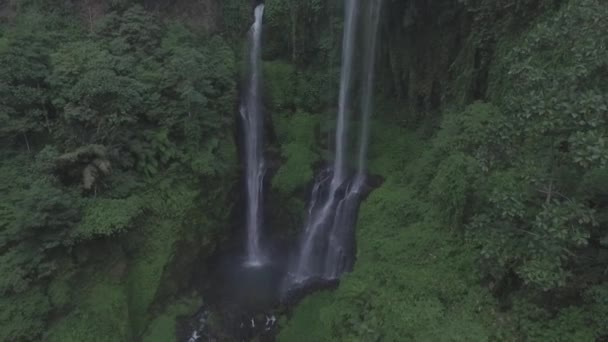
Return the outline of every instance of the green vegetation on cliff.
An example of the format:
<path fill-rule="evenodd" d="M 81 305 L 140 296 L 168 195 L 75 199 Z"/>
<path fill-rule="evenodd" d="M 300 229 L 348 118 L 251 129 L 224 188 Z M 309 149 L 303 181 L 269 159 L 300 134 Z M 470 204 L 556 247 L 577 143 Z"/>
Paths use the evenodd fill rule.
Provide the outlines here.
<path fill-rule="evenodd" d="M 471 1 L 460 7 L 443 2 L 446 17 L 471 16 L 476 30 L 461 34 L 467 39 L 442 76 L 425 73 L 432 85 L 445 87 L 433 103 L 433 89 L 429 89 L 429 98 L 410 96 L 419 90 L 424 95 L 425 80 L 407 84 L 406 111 L 395 109 L 393 101 L 381 101 L 372 134 L 371 171 L 384 177 L 384 183 L 362 204 L 357 233 L 358 254 L 355 270 L 344 278 L 336 292 L 316 294 L 300 303 L 280 336 L 280 341 L 307 341 L 313 329 L 317 341 L 596 341 L 608 335 L 605 319 L 608 308 L 606 304 L 606 233 L 606 177 L 608 93 L 604 83 L 608 64 L 608 7 L 596 0 L 554 2 L 505 1 L 504 7 L 484 1 Z M 427 30 L 427 38 L 454 25 L 450 20 L 433 27 L 423 13 L 430 7 L 411 0 L 408 15 L 416 14 L 409 30 L 410 34 Z M 417 60 L 418 50 L 406 52 L 401 67 L 390 66 L 394 72 L 414 73 L 428 66 L 441 71 L 443 60 Z M 385 98 L 398 89 L 381 86 Z M 424 45 L 407 32 L 402 38 Z M 523 23 L 518 13 L 532 22 Z M 394 41 L 395 35 L 382 38 Z"/>
<path fill-rule="evenodd" d="M 139 340 L 154 316 L 164 311 L 167 303 L 188 288 L 196 258 L 210 254 L 228 220 L 231 192 L 237 177 L 236 148 L 233 139 L 233 110 L 236 99 L 236 54 L 222 36 L 206 34 L 128 3 L 100 4 L 107 11 L 81 21 L 80 2 L 67 6 L 54 6 L 23 1 L 6 6 L 17 11 L 4 19 L 0 36 L 0 154 L 2 161 L 0 168 L 0 290 L 3 312 L 0 321 L 0 341 L 126 341 Z M 189 313 L 169 305 L 166 315 Z"/>

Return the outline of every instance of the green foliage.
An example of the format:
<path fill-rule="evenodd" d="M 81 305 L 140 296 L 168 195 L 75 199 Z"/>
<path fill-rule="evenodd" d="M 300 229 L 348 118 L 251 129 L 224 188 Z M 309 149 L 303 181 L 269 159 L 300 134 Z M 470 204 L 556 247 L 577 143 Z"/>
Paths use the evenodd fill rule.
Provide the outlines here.
<path fill-rule="evenodd" d="M 495 71 L 503 73 L 507 77 L 496 77 L 496 91 L 502 91 L 505 95 L 500 102 L 508 113 L 514 116 L 512 121 L 519 137 L 512 137 L 522 142 L 532 139 L 538 140 L 538 149 L 556 149 L 549 144 L 569 143 L 568 151 L 561 151 L 564 157 L 584 167 L 593 161 L 599 167 L 605 158 L 602 137 L 606 135 L 604 113 L 608 110 L 605 92 L 598 88 L 597 73 L 602 74 L 608 55 L 605 45 L 606 38 L 599 33 L 606 24 L 603 20 L 606 10 L 598 1 L 589 0 L 569 3 L 556 15 L 541 22 L 523 38 L 519 47 L 498 62 Z"/>
<path fill-rule="evenodd" d="M 591 323 L 589 326 L 595 328 L 595 332 L 596 336 L 602 336 L 608 333 L 608 326 L 607 322 L 608 314 L 608 287 L 604 284 L 590 287 L 584 294 L 583 298 L 588 305 L 589 317 L 587 324 Z"/>
<path fill-rule="evenodd" d="M 313 113 L 318 113 L 331 107 L 337 96 L 337 92 L 339 88 L 338 81 L 338 68 L 333 68 L 328 70 L 308 70 L 298 73 L 296 81 L 296 90 L 295 105 L 305 111 Z"/>
<path fill-rule="evenodd" d="M 305 300 L 294 312 L 294 316 L 280 336 L 281 341 L 299 340 L 296 336 L 308 337 L 314 331 L 315 340 L 326 341 L 407 341 L 477 341 L 492 340 L 492 298 L 486 290 L 476 285 L 479 279 L 474 272 L 474 252 L 458 243 L 459 238 L 446 234 L 437 218 L 431 215 L 430 205 L 410 187 L 409 179 L 419 171 L 415 166 L 416 153 L 410 152 L 415 146 L 425 146 L 415 135 L 396 128 L 391 130 L 387 127 L 381 137 L 372 141 L 371 151 L 378 151 L 391 141 L 393 149 L 406 152 L 401 154 L 394 154 L 390 164 L 383 162 L 388 171 L 381 173 L 385 178 L 383 185 L 373 191 L 362 205 L 357 231 L 357 263 L 353 272 L 342 279 L 340 287 L 332 294 L 322 293 Z M 371 166 L 384 159 L 384 155 L 372 153 Z"/>
<path fill-rule="evenodd" d="M 190 222 L 193 210 L 202 210 L 197 205 L 197 197 L 201 194 L 190 184 L 177 183 L 169 180 L 159 184 L 150 191 L 149 199 L 146 203 L 145 210 L 149 213 L 154 213 L 154 217 L 142 218 L 135 229 L 129 232 L 122 240 L 130 256 L 127 267 L 129 271 L 125 281 L 125 290 L 127 295 L 130 325 L 133 335 L 140 336 L 145 332 L 147 325 L 153 318 L 150 313 L 151 306 L 157 298 L 157 294 L 163 290 L 163 277 L 167 277 L 166 272 L 171 266 L 176 252 L 176 244 L 180 241 L 193 238 L 187 235 L 187 229 L 196 230 L 201 228 Z M 210 220 L 211 212 L 204 207 L 204 218 Z M 197 241 L 193 243 L 205 248 L 210 242 Z M 186 220 L 189 222 L 186 228 L 181 222 Z M 179 274 L 185 270 L 173 270 Z M 151 198 L 153 193 L 157 198 Z M 211 226 L 211 221 L 206 223 Z"/>
<path fill-rule="evenodd" d="M 495 101 L 501 105 L 500 113 L 495 111 L 491 125 L 477 128 L 485 138 L 473 142 L 473 146 L 484 149 L 484 154 L 472 153 L 490 174 L 486 182 L 480 182 L 479 208 L 469 227 L 482 248 L 483 261 L 495 276 L 513 271 L 526 282 L 547 290 L 567 286 L 572 276 L 571 263 L 581 251 L 590 247 L 589 242 L 598 226 L 595 218 L 598 207 L 584 200 L 593 193 L 576 192 L 577 188 L 582 189 L 575 175 L 581 172 L 597 173 L 605 167 L 606 153 L 605 149 L 607 97 L 596 81 L 596 74 L 601 73 L 608 60 L 605 36 L 598 33 L 605 24 L 606 9 L 597 1 L 568 2 L 558 13 L 544 18 L 520 39 L 512 52 L 498 58 L 494 71 L 493 91 L 502 93 Z"/>
<path fill-rule="evenodd" d="M 49 35 L 37 35 L 30 32 L 21 31 L 8 36 L 5 40 L 4 47 L 0 53 L 0 112 L 4 122 L 0 130 L 0 136 L 13 136 L 17 134 L 26 134 L 32 131 L 39 131 L 49 126 L 48 121 L 44 121 L 47 114 L 44 107 L 48 99 L 44 91 L 45 80 L 49 73 Z M 26 24 L 29 29 L 44 29 L 43 25 L 34 25 L 27 20 Z"/>
<path fill-rule="evenodd" d="M 139 234 L 146 232 L 144 237 L 136 236 L 133 238 L 137 245 L 129 270 L 127 284 L 130 325 L 134 333 L 138 335 L 143 332 L 149 319 L 148 310 L 158 290 L 161 278 L 166 266 L 171 260 L 171 255 L 173 252 L 173 245 L 178 238 L 177 229 L 171 221 L 163 221 L 159 222 L 148 222 L 143 226 L 144 230 Z"/>
<path fill-rule="evenodd" d="M 296 71 L 293 64 L 277 61 L 265 62 L 263 70 L 264 74 L 264 92 L 269 108 L 273 113 L 277 113 L 294 108 L 294 101 L 296 94 L 296 86 L 295 82 L 296 78 Z"/>
<path fill-rule="evenodd" d="M 447 341 L 522 340 L 537 341 L 591 341 L 605 337 L 606 292 L 605 288 L 606 252 L 606 137 L 607 89 L 600 79 L 605 77 L 608 60 L 606 36 L 606 6 L 597 0 L 567 1 L 553 13 L 555 1 L 479 1 L 462 2 L 474 19 L 471 42 L 476 48 L 471 68 L 462 73 L 473 82 L 465 91 L 483 99 L 485 81 L 489 82 L 489 98 L 444 112 L 439 131 L 428 141 L 421 141 L 392 122 L 373 124 L 370 169 L 384 177 L 384 183 L 362 204 L 357 233 L 358 254 L 355 270 L 341 281 L 341 286 L 330 296 L 316 295 L 299 306 L 280 337 L 285 341 L 319 327 L 320 340 L 361 341 Z M 464 227 L 464 239 L 444 228 Z M 522 18 L 533 18 L 541 13 L 543 17 L 521 26 Z M 397 67 L 390 65 L 395 78 L 404 77 Z M 399 54 L 396 47 L 389 47 L 390 60 Z M 462 91 L 464 86 L 459 78 L 454 85 Z M 492 70 L 484 82 L 484 69 Z M 497 42 L 499 52 L 491 54 Z M 458 100 L 469 101 L 468 94 Z"/>
<path fill-rule="evenodd" d="M 250 6 L 244 6 L 240 0 L 225 0 L 220 3 L 221 9 L 221 14 L 223 21 L 223 34 L 235 41 L 241 42 L 243 36 L 249 27 L 251 16 Z"/>
<path fill-rule="evenodd" d="M 385 175 L 403 171 L 409 163 L 415 162 L 428 143 L 421 141 L 417 135 L 410 132 L 399 125 L 389 124 L 377 120 L 372 123 L 371 132 L 372 142 L 369 148 L 369 164 L 370 172 L 377 174 Z M 407 177 L 416 175 L 415 173 L 411 173 L 393 180 L 398 182 Z"/>
<path fill-rule="evenodd" d="M 172 266 L 171 262 L 186 218 L 205 204 L 203 215 L 208 231 L 195 233 L 199 227 L 193 225 L 186 237 L 205 239 L 207 244 L 192 244 L 194 250 L 213 243 L 219 222 L 227 221 L 226 205 L 231 197 L 237 169 L 232 127 L 236 97 L 236 65 L 234 52 L 227 41 L 217 35 L 203 36 L 180 24 L 151 13 L 140 6 L 130 7 L 131 1 L 113 1 L 108 13 L 93 13 L 97 20 L 80 21 L 81 4 L 18 1 L 16 16 L 3 20 L 0 36 L 0 158 L 0 191 L 4 196 L 0 204 L 0 292 L 4 317 L 0 317 L 0 340 L 15 341 L 130 341 L 142 335 L 151 317 L 149 309 Z M 107 271 L 100 259 L 114 267 Z"/>
<path fill-rule="evenodd" d="M 33 339 L 37 337 L 44 328 L 46 324 L 46 315 L 50 312 L 51 308 L 50 303 L 41 288 L 31 288 L 29 291 L 12 296 L 0 296 L 0 305 L 2 309 L 0 316 L 0 339 L 7 341 L 16 341 L 26 337 Z"/>
<path fill-rule="evenodd" d="M 24 165 L 29 162 L 27 158 L 14 160 L 0 169 L 0 187 L 6 195 L 6 200 L 0 207 L 3 213 L 0 223 L 1 230 L 0 241 L 3 251 L 0 255 L 0 293 L 23 292 L 34 282 L 49 277 L 55 271 L 56 267 L 53 257 L 65 244 L 69 243 L 69 232 L 76 224 L 80 217 L 80 203 L 77 197 L 72 193 L 56 187 L 51 180 Z M 26 184 L 28 171 L 39 176 L 39 180 Z"/>
<path fill-rule="evenodd" d="M 113 13 L 104 17 L 95 29 L 95 34 L 105 41 L 109 43 L 112 53 L 119 54 L 132 53 L 136 54 L 153 53 L 157 46 L 162 34 L 162 28 L 157 17 L 145 11 L 143 7 L 138 5 L 129 8 L 121 14 Z"/>
<path fill-rule="evenodd" d="M 141 108 L 143 100 L 144 85 L 131 77 L 120 75 L 120 67 L 125 63 L 123 59 L 113 57 L 110 52 L 90 42 L 77 42 L 64 47 L 53 55 L 53 62 L 54 72 L 52 76 L 52 85 L 57 90 L 57 94 L 53 101 L 53 105 L 64 109 L 64 117 L 67 123 L 79 127 L 87 132 L 95 130 L 96 134 L 87 138 L 89 142 L 102 143 L 115 139 L 111 134 L 116 134 L 119 127 L 136 121 L 136 114 Z"/>
<path fill-rule="evenodd" d="M 80 284 L 89 287 L 79 291 L 78 307 L 66 317 L 53 325 L 45 335 L 44 340 L 55 342 L 74 342 L 86 340 L 99 342 L 120 341 L 131 341 L 128 327 L 125 323 L 128 318 L 128 311 L 126 305 L 126 296 L 123 289 L 120 285 L 110 283 L 105 280 L 93 285 L 89 284 Z"/>
<path fill-rule="evenodd" d="M 502 117 L 499 108 L 491 104 L 477 101 L 457 113 L 447 113 L 441 125 L 441 129 L 437 134 L 437 139 L 433 142 L 440 153 L 449 155 L 455 148 L 475 157 L 482 170 L 486 171 L 502 161 L 498 157 L 511 157 L 513 148 L 508 138 L 513 130 L 513 125 Z"/>
<path fill-rule="evenodd" d="M 153 176 L 157 174 L 161 171 L 161 167 L 167 167 L 170 162 L 174 162 L 178 152 L 176 146 L 169 139 L 167 130 L 161 130 L 159 131 L 146 131 L 142 132 L 142 137 L 141 142 L 136 140 L 131 147 L 131 151 L 135 158 L 136 167 L 138 171 L 148 176 Z"/>
<path fill-rule="evenodd" d="M 179 316 L 190 315 L 201 307 L 201 299 L 195 296 L 191 298 L 182 298 L 175 302 L 165 309 L 163 313 L 153 320 L 150 325 L 143 338 L 143 342 L 171 342 L 176 341 L 176 326 L 175 321 Z"/>
<path fill-rule="evenodd" d="M 123 233 L 133 226 L 136 220 L 143 212 L 142 199 L 137 196 L 132 196 L 125 199 L 98 199 L 92 201 L 85 207 L 82 220 L 72 234 L 76 240 L 87 240 L 99 237 L 111 236 Z"/>
<path fill-rule="evenodd" d="M 601 0 L 477 0 L 426 2 L 413 0 L 387 2 L 378 76 L 391 108 L 381 118 L 393 120 L 373 123 L 370 170 L 385 181 L 362 205 L 358 235 L 357 266 L 334 293 L 316 293 L 298 306 L 279 338 L 288 341 L 494 341 L 589 341 L 607 336 L 608 298 L 605 284 L 608 238 L 607 112 L 608 10 Z M 195 256 L 208 253 L 228 219 L 237 169 L 232 129 L 236 96 L 237 57 L 232 47 L 240 45 L 252 18 L 248 4 L 234 0 L 219 1 L 221 35 L 201 35 L 129 1 L 112 1 L 99 21 L 79 22 L 80 3 L 17 1 L 15 18 L 3 19 L 0 35 L 0 193 L 0 340 L 92 341 L 173 340 L 176 316 L 192 312 L 195 303 L 163 304 L 179 246 L 187 238 Z M 342 7 L 337 2 L 314 0 L 266 0 L 265 24 L 265 101 L 274 123 L 283 162 L 272 181 L 273 193 L 281 204 L 275 215 L 301 213 L 304 204 L 301 197 L 326 144 L 320 113 L 333 113 L 339 68 Z M 399 126 L 421 118 L 406 108 L 429 109 L 451 97 L 441 90 L 450 88 L 464 107 L 445 112 L 436 136 L 426 141 Z M 432 25 L 420 22 L 427 11 L 437 16 Z M 425 118 L 424 127 L 437 125 L 436 118 Z M 166 311 L 154 320 L 153 311 L 164 306 Z M 400 103 L 401 95 L 412 103 Z M 468 104 L 472 98 L 486 100 Z"/>
<path fill-rule="evenodd" d="M 319 113 L 327 109 L 327 107 L 332 105 L 336 94 L 338 74 L 338 69 L 334 68 L 330 70 L 318 70 L 311 68 L 303 70 L 299 70 L 295 64 L 286 62 L 281 60 L 269 61 L 264 63 L 264 92 L 266 104 L 271 113 L 281 113 L 289 110 L 294 111 L 299 110 L 312 113 Z"/>
<path fill-rule="evenodd" d="M 282 329 L 278 338 L 279 341 L 302 342 L 306 342 L 312 340 L 322 342 L 331 341 L 330 327 L 326 324 L 328 323 L 321 320 L 320 313 L 321 308 L 328 306 L 331 302 L 331 293 L 323 292 L 306 298 L 296 307 L 293 318 L 286 329 Z"/>
<path fill-rule="evenodd" d="M 573 154 L 572 160 L 581 167 L 587 169 L 595 167 L 600 168 L 606 168 L 608 165 L 608 146 L 606 146 L 606 139 L 600 131 L 588 131 L 586 132 L 575 132 L 569 139 Z M 608 107 L 605 108 L 608 112 Z"/>
<path fill-rule="evenodd" d="M 54 279 L 49 285 L 47 292 L 49 300 L 54 310 L 62 310 L 66 308 L 70 304 L 72 299 L 71 278 L 69 274 L 67 275 L 59 276 Z"/>
<path fill-rule="evenodd" d="M 493 205 L 490 214 L 477 214 L 469 226 L 473 239 L 480 239 L 479 244 L 483 246 L 481 252 L 483 257 L 493 267 L 501 273 L 512 269 L 527 283 L 531 283 L 546 289 L 562 286 L 566 284 L 568 273 L 565 268 L 569 258 L 573 256 L 572 250 L 588 245 L 589 230 L 595 223 L 592 211 L 581 204 L 573 202 L 547 202 L 539 210 L 526 203 L 532 203 L 522 197 L 520 192 L 497 187 L 489 200 Z"/>
<path fill-rule="evenodd" d="M 294 190 L 301 188 L 307 184 L 313 176 L 311 164 L 315 161 L 316 154 L 312 152 L 306 146 L 295 143 L 292 143 L 282 146 L 282 156 L 287 160 L 281 167 L 278 174 L 273 179 L 273 186 L 286 194 L 293 193 Z"/>
<path fill-rule="evenodd" d="M 268 27 L 269 43 L 268 50 L 279 59 L 290 59 L 293 63 L 308 64 L 313 60 L 320 64 L 326 61 L 337 40 L 332 40 L 330 47 L 327 43 L 329 32 L 325 31 L 326 23 L 331 19 L 326 16 L 335 8 L 335 3 L 318 0 L 270 0 L 265 3 L 265 22 Z"/>
<path fill-rule="evenodd" d="M 517 300 L 514 304 L 513 311 L 517 314 L 518 320 L 517 324 L 519 331 L 515 334 L 532 341 L 594 341 L 597 336 L 594 331 L 595 325 L 589 325 L 588 315 L 580 308 L 573 306 L 564 308 L 555 314 L 524 300 Z"/>
<path fill-rule="evenodd" d="M 471 185 L 472 175 L 475 170 L 475 162 L 472 158 L 462 154 L 455 154 L 442 161 L 438 168 L 436 175 L 429 185 L 429 194 L 431 198 L 444 217 L 446 223 L 453 227 L 459 227 L 463 222 L 466 204 Z"/>
<path fill-rule="evenodd" d="M 313 177 L 313 163 L 318 159 L 318 155 L 316 151 L 315 133 L 319 117 L 305 113 L 300 112 L 287 116 L 281 116 L 277 121 L 277 133 L 281 140 L 281 156 L 286 160 L 273 178 L 273 186 L 283 194 L 287 195 L 292 194 L 295 190 L 302 189 Z"/>

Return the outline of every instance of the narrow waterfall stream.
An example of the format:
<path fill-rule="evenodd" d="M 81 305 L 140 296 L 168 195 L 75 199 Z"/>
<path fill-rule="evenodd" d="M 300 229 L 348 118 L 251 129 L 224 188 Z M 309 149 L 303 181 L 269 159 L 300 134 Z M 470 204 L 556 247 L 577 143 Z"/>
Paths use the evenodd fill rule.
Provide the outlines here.
<path fill-rule="evenodd" d="M 325 170 L 318 176 L 312 191 L 305 228 L 301 237 L 299 248 L 289 267 L 283 288 L 284 292 L 303 287 L 312 282 L 326 280 L 335 280 L 343 273 L 352 269 L 355 249 L 354 232 L 360 201 L 365 188 L 367 147 L 369 138 L 369 127 L 372 108 L 372 96 L 377 30 L 381 5 L 381 0 L 375 0 L 361 3 L 357 0 L 347 0 L 345 4 L 345 18 L 339 100 L 335 144 L 335 159 L 332 168 Z M 353 108 L 352 100 L 354 73 L 354 55 L 360 51 L 365 51 L 362 63 L 361 87 L 360 122 L 361 127 L 359 138 L 357 169 L 354 178 L 348 170 L 348 144 L 349 122 Z M 356 50 L 357 34 L 361 28 L 363 32 L 363 39 L 358 41 L 363 45 Z"/>
<path fill-rule="evenodd" d="M 249 73 L 247 89 L 243 96 L 240 108 L 240 113 L 244 136 L 246 198 L 246 224 L 247 236 L 245 264 L 254 267 L 261 266 L 266 260 L 260 244 L 261 227 L 263 223 L 263 185 L 265 170 L 264 153 L 263 149 L 264 141 L 264 134 L 263 130 L 264 122 L 260 92 L 262 75 L 261 68 L 262 25 L 264 10 L 264 4 L 260 4 L 254 9 L 255 19 L 249 33 Z"/>
<path fill-rule="evenodd" d="M 289 271 L 290 282 L 300 283 L 314 276 L 324 277 L 325 273 L 323 263 L 328 245 L 324 235 L 331 225 L 336 213 L 337 197 L 337 192 L 346 180 L 346 154 L 348 135 L 348 124 L 350 97 L 356 25 L 359 0 L 351 0 L 345 2 L 345 20 L 342 49 L 342 59 L 338 114 L 335 141 L 335 158 L 333 166 L 333 173 L 329 182 L 329 187 L 323 195 L 323 199 L 318 203 L 319 191 L 327 186 L 320 185 L 328 181 L 326 177 L 321 177 L 319 184 L 315 184 L 307 223 L 300 247 L 300 254 L 294 263 L 294 269 Z"/>
<path fill-rule="evenodd" d="M 363 63 L 363 80 L 361 86 L 361 112 L 357 170 L 354 178 L 348 186 L 344 198 L 339 202 L 329 236 L 329 242 L 326 260 L 324 277 L 330 279 L 338 278 L 342 273 L 351 269 L 354 263 L 354 230 L 358 213 L 358 208 L 366 186 L 367 158 L 367 152 L 369 141 L 370 120 L 372 112 L 372 101 L 377 32 L 381 6 L 379 0 L 374 0 L 369 2 L 367 10 L 363 46 L 366 47 Z"/>

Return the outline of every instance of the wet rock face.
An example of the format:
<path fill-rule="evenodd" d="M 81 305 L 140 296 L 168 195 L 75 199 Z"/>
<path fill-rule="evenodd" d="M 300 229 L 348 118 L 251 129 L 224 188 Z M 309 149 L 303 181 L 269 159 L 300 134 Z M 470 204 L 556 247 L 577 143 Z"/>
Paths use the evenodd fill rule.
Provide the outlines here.
<path fill-rule="evenodd" d="M 239 322 L 237 335 L 243 340 L 251 340 L 255 338 L 261 341 L 274 341 L 278 328 L 277 319 L 275 315 L 271 313 L 263 313 L 252 316 L 246 315 L 241 316 L 240 323 Z"/>
<path fill-rule="evenodd" d="M 328 281 L 324 279 L 312 279 L 302 287 L 292 288 L 286 293 L 281 293 L 279 285 L 284 275 L 284 265 L 272 265 L 265 268 L 257 269 L 243 268 L 240 255 L 234 255 L 230 254 L 219 257 L 211 267 L 206 280 L 207 288 L 201 290 L 206 302 L 195 315 L 178 318 L 177 333 L 177 340 L 181 342 L 216 341 L 228 342 L 235 341 L 275 341 L 280 329 L 279 318 L 288 315 L 292 307 L 304 297 L 314 292 L 337 287 L 338 281 Z M 285 255 L 277 255 L 275 259 L 279 260 L 285 259 Z"/>
<path fill-rule="evenodd" d="M 262 312 L 254 314 L 242 312 L 225 312 L 219 314 L 222 316 L 221 321 L 216 319 L 218 312 L 212 312 L 210 308 L 204 307 L 195 315 L 181 322 L 182 327 L 178 328 L 178 341 L 189 342 L 235 341 L 275 341 L 276 334 L 278 333 L 278 321 L 277 314 L 270 312 Z"/>
<path fill-rule="evenodd" d="M 307 280 L 307 282 L 302 284 L 302 286 L 293 286 L 286 290 L 282 295 L 282 303 L 286 308 L 290 308 L 296 306 L 298 302 L 307 296 L 315 292 L 326 290 L 334 290 L 338 287 L 340 282 L 339 279 L 330 279 L 330 280 L 322 278 L 312 278 Z"/>

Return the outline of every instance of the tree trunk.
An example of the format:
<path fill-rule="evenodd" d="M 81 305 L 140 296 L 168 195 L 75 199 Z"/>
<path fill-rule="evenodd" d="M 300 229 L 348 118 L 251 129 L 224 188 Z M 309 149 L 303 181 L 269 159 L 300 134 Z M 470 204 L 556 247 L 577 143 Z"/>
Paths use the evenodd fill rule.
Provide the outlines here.
<path fill-rule="evenodd" d="M 29 141 L 25 132 L 23 132 L 24 141 L 25 141 L 28 153 L 32 152 L 31 151 Z"/>
<path fill-rule="evenodd" d="M 290 2 L 291 22 L 291 29 L 292 51 L 292 62 L 294 63 L 296 62 L 297 54 L 297 17 L 298 19 L 297 12 L 297 2 L 293 0 Z"/>

